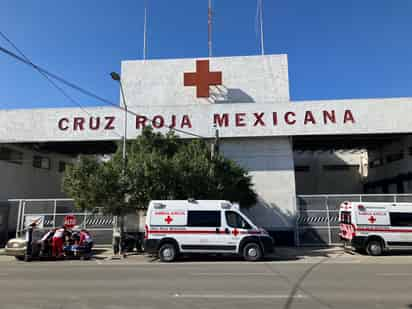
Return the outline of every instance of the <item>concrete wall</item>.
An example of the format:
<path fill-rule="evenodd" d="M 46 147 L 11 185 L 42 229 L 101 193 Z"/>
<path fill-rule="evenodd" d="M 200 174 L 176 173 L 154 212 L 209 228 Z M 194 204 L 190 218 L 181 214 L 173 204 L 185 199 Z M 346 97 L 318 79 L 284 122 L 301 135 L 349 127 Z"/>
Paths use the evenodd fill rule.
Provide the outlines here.
<path fill-rule="evenodd" d="M 412 178 L 406 175 L 412 173 L 412 136 L 408 135 L 401 138 L 390 143 L 383 144 L 382 146 L 377 149 L 370 151 L 370 163 L 372 164 L 378 160 L 382 163 L 377 166 L 369 168 L 369 173 L 368 182 L 372 183 L 389 181 L 387 188 L 387 193 L 412 193 L 412 179 L 406 179 L 408 178 Z M 383 193 L 384 189 L 382 185 L 380 185 L 368 191 L 371 193 Z M 402 154 L 404 158 L 390 162 L 389 156 L 397 154 Z M 396 178 L 402 175 L 404 179 L 397 181 Z M 400 192 L 398 185 L 401 186 L 403 192 Z M 400 181 L 399 185 L 396 184 Z"/>
<path fill-rule="evenodd" d="M 139 60 L 129 61 L 122 61 L 122 79 L 127 101 L 130 106 L 171 106 L 216 103 L 270 103 L 279 102 L 284 103 L 289 102 L 288 64 L 286 55 L 268 55 L 262 56 L 218 57 L 210 58 L 210 72 L 218 71 L 222 73 L 222 85 L 210 87 L 211 93 L 210 98 L 196 98 L 196 87 L 190 86 L 184 86 L 184 73 L 196 72 L 196 59 Z"/>
<path fill-rule="evenodd" d="M 367 166 L 368 158 L 366 150 L 350 150 L 332 151 L 312 151 L 294 152 L 296 191 L 297 194 L 350 194 L 363 193 L 363 185 L 366 180 L 367 172 Z M 333 167 L 348 166 L 349 169 L 333 170 Z"/>
<path fill-rule="evenodd" d="M 292 146 L 289 138 L 257 138 L 255 139 L 224 139 L 221 144 L 221 149 L 224 155 L 234 160 L 249 171 L 253 178 L 254 188 L 258 194 L 259 198 L 259 203 L 250 209 L 245 211 L 257 224 L 271 230 L 283 230 L 292 228 L 296 213 L 295 208 L 295 185 Z"/>
<path fill-rule="evenodd" d="M 23 160 L 22 164 L 11 163 L 0 159 L 0 169 L 1 173 L 0 182 L 0 200 L 4 200 L 16 198 L 61 198 L 65 196 L 61 188 L 61 184 L 62 174 L 58 170 L 59 161 L 70 162 L 70 158 L 60 155 L 48 153 L 46 154 L 42 154 L 29 149 L 15 146 L 11 146 L 6 144 L 5 147 L 11 148 L 23 152 Z M 49 169 L 33 168 L 33 156 L 36 155 L 51 158 L 51 168 Z"/>

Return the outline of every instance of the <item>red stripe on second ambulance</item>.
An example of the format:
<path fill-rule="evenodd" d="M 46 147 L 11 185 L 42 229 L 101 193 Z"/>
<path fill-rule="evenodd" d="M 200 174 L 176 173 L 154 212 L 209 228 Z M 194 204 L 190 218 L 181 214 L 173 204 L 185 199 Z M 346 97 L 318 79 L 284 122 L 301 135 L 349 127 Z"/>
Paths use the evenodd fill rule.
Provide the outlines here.
<path fill-rule="evenodd" d="M 378 232 L 395 233 L 412 233 L 412 229 L 392 229 L 374 228 L 356 228 L 356 231 L 361 231 L 374 232 Z"/>

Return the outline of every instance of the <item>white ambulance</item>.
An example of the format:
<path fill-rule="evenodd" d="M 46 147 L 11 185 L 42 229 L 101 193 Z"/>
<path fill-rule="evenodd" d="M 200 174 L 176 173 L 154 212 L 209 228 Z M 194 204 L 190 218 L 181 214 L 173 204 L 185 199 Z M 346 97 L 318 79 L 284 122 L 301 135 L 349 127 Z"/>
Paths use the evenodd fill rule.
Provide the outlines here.
<path fill-rule="evenodd" d="M 343 202 L 340 206 L 339 214 L 340 224 L 340 236 L 343 241 L 350 244 L 354 248 L 359 251 L 365 251 L 370 255 L 379 256 L 385 251 L 392 249 L 412 249 L 412 203 L 381 203 Z"/>
<path fill-rule="evenodd" d="M 157 254 L 162 262 L 170 262 L 176 259 L 179 254 L 192 253 L 223 253 L 238 254 L 248 261 L 256 261 L 260 259 L 267 253 L 273 252 L 273 240 L 266 231 L 256 226 L 243 214 L 239 210 L 238 206 L 223 200 L 159 200 L 151 201 L 148 207 L 145 229 L 144 251 Z"/>

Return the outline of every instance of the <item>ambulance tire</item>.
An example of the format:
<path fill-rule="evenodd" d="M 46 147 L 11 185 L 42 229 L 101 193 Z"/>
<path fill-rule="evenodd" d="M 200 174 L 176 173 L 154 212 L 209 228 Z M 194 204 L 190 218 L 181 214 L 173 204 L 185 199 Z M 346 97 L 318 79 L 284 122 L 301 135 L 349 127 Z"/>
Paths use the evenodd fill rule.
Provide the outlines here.
<path fill-rule="evenodd" d="M 247 261 L 258 261 L 262 259 L 263 254 L 260 245 L 254 242 L 250 242 L 246 244 L 245 244 L 243 248 L 242 253 L 243 258 Z"/>
<path fill-rule="evenodd" d="M 369 241 L 366 246 L 366 251 L 368 254 L 369 255 L 374 256 L 378 256 L 382 254 L 383 253 L 383 249 L 382 242 L 379 240 L 375 240 L 375 239 Z"/>
<path fill-rule="evenodd" d="M 172 243 L 165 243 L 160 246 L 158 255 L 161 262 L 172 262 L 177 258 L 178 252 L 176 246 Z"/>

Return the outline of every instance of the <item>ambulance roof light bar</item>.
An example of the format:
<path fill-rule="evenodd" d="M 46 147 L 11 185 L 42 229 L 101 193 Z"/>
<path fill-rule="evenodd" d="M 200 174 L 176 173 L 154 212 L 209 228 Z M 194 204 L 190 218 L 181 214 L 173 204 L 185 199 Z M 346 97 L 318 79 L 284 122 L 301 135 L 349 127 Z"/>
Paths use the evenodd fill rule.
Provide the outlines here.
<path fill-rule="evenodd" d="M 221 203 L 222 210 L 223 209 L 230 209 L 232 205 L 229 203 Z"/>
<path fill-rule="evenodd" d="M 358 205 L 358 210 L 361 211 L 366 211 L 366 209 L 364 205 Z"/>
<path fill-rule="evenodd" d="M 166 205 L 161 203 L 154 203 L 154 208 L 157 209 L 162 209 L 166 207 Z"/>

